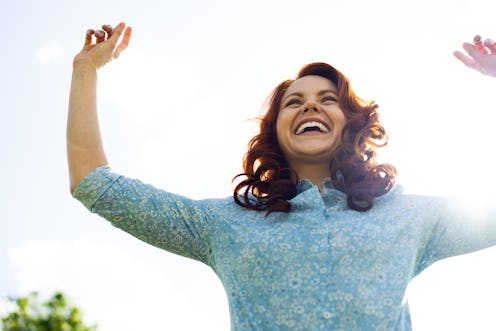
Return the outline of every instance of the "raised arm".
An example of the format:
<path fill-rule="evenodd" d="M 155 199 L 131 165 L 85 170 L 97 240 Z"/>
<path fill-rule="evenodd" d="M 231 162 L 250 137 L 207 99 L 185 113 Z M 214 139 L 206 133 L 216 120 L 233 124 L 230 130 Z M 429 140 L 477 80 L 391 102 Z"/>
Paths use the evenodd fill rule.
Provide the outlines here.
<path fill-rule="evenodd" d="M 107 164 L 107 160 L 104 150 L 98 121 L 97 104 L 97 71 L 110 61 L 117 58 L 127 48 L 131 35 L 131 28 L 122 23 L 113 28 L 109 25 L 102 26 L 102 30 L 87 30 L 84 47 L 75 57 L 73 61 L 73 72 L 70 92 L 67 128 L 67 151 L 71 193 L 82 179 L 95 168 Z"/>
<path fill-rule="evenodd" d="M 459 51 L 454 51 L 454 56 L 468 67 L 489 76 L 496 77 L 496 42 L 490 39 L 485 39 L 483 42 L 481 37 L 478 35 L 473 38 L 473 43 L 464 43 L 463 48 L 469 56 Z"/>

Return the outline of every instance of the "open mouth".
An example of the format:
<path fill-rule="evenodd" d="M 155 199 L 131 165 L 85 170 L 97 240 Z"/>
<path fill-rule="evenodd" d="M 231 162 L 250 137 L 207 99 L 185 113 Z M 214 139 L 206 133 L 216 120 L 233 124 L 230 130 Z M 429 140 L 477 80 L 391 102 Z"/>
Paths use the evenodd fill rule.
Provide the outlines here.
<path fill-rule="evenodd" d="M 325 124 L 321 122 L 315 121 L 309 121 L 303 123 L 299 125 L 295 131 L 295 135 L 300 135 L 308 132 L 312 132 L 329 133 L 330 131 L 329 127 Z"/>

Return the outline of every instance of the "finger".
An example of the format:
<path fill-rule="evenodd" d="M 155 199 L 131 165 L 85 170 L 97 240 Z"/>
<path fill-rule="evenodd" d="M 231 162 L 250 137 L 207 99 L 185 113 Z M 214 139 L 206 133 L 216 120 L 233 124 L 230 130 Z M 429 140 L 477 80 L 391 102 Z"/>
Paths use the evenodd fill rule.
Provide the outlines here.
<path fill-rule="evenodd" d="M 120 43 L 116 48 L 114 53 L 114 57 L 117 58 L 118 58 L 123 51 L 128 47 L 132 32 L 132 28 L 131 27 L 127 27 L 124 32 L 124 34 Z"/>
<path fill-rule="evenodd" d="M 463 45 L 463 49 L 467 52 L 470 57 L 471 57 L 476 61 L 478 61 L 484 54 L 481 53 L 477 47 L 469 43 L 464 43 Z M 487 51 L 486 52 L 487 54 Z"/>
<path fill-rule="evenodd" d="M 458 51 L 455 51 L 453 54 L 455 57 L 468 67 L 475 70 L 480 71 L 480 67 L 478 63 L 473 59 Z"/>
<path fill-rule="evenodd" d="M 104 24 L 106 25 L 102 25 L 102 29 L 107 33 L 109 39 L 111 37 L 113 30 L 112 26 L 108 24 Z"/>
<path fill-rule="evenodd" d="M 102 43 L 101 42 L 105 41 L 106 34 L 105 31 L 101 30 L 97 30 L 94 35 L 95 35 L 96 39 L 97 44 L 98 43 Z"/>
<path fill-rule="evenodd" d="M 496 54 L 496 42 L 490 39 L 486 39 L 485 41 L 484 39 L 484 46 L 489 50 L 491 54 Z"/>
<path fill-rule="evenodd" d="M 92 45 L 92 36 L 94 35 L 95 31 L 92 29 L 88 29 L 85 36 L 85 40 L 84 47 L 87 47 Z"/>
<path fill-rule="evenodd" d="M 120 37 L 125 30 L 126 28 L 126 24 L 122 22 L 121 22 L 113 29 L 112 30 L 109 35 L 109 39 L 113 39 L 112 40 L 116 45 Z"/>
<path fill-rule="evenodd" d="M 482 39 L 480 35 L 476 35 L 473 40 L 473 43 L 476 49 L 482 54 L 487 54 L 488 52 L 484 45 L 482 41 Z"/>
<path fill-rule="evenodd" d="M 131 27 L 126 27 L 125 23 L 121 22 L 114 28 L 112 32 L 112 36 L 109 39 L 109 41 L 113 46 L 117 54 L 114 54 L 114 56 L 118 56 L 120 52 L 122 52 L 127 46 L 128 45 L 131 33 Z M 123 40 L 119 43 L 121 44 L 117 45 L 123 34 L 124 32 L 124 35 Z"/>

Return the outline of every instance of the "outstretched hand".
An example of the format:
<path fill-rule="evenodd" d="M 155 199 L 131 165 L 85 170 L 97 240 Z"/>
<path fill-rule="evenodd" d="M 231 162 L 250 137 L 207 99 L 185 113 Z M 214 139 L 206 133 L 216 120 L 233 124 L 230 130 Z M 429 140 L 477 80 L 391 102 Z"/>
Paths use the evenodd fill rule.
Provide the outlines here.
<path fill-rule="evenodd" d="M 75 66 L 82 64 L 90 65 L 96 69 L 99 69 L 112 60 L 117 59 L 122 52 L 127 48 L 132 33 L 132 29 L 124 23 L 120 23 L 114 28 L 110 25 L 103 25 L 101 30 L 97 30 L 89 29 L 86 34 L 83 49 L 75 56 L 73 64 Z"/>
<path fill-rule="evenodd" d="M 485 39 L 483 42 L 481 37 L 478 35 L 473 38 L 473 43 L 463 43 L 463 49 L 467 52 L 468 56 L 461 52 L 457 51 L 454 52 L 454 56 L 468 67 L 480 72 L 485 75 L 496 77 L 496 42 L 490 39 Z"/>

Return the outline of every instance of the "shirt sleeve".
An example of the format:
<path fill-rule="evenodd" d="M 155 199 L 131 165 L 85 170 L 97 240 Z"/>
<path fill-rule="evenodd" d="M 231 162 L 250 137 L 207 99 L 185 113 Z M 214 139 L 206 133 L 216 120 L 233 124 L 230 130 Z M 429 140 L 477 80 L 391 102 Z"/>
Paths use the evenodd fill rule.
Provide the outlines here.
<path fill-rule="evenodd" d="M 496 245 L 496 207 L 488 205 L 484 208 L 478 208 L 470 207 L 460 199 L 452 199 L 445 198 L 439 199 L 436 210 L 437 214 L 435 223 L 431 225 L 430 237 L 426 245 L 419 272 L 439 260 L 446 258 L 469 253 Z"/>
<path fill-rule="evenodd" d="M 74 197 L 92 212 L 97 214 L 108 220 L 111 224 L 156 247 L 203 262 L 208 264 L 209 248 L 209 223 L 207 215 L 203 210 L 201 201 L 197 201 L 161 190 L 135 179 L 126 178 L 111 171 L 109 167 L 105 166 L 95 169 L 80 182 L 74 192 Z"/>

